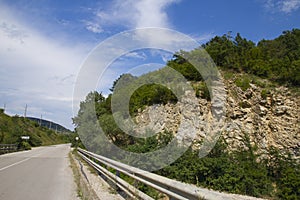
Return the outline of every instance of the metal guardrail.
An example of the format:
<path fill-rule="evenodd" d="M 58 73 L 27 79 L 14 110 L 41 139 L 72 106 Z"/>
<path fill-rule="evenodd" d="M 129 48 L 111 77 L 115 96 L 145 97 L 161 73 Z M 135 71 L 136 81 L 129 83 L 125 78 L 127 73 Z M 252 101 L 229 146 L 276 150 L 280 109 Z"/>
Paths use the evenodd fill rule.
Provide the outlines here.
<path fill-rule="evenodd" d="M 145 184 L 153 188 L 162 193 L 166 194 L 170 199 L 191 200 L 198 200 L 202 198 L 206 199 L 221 200 L 230 200 L 234 199 L 249 200 L 257 200 L 258 198 L 251 197 L 240 195 L 231 194 L 219 192 L 198 187 L 167 178 L 162 176 L 130 166 L 116 161 L 88 151 L 78 148 L 78 154 L 86 161 L 95 169 L 107 178 L 115 183 L 119 187 L 128 194 L 133 197 L 139 199 L 144 199 L 148 200 L 153 199 L 147 195 L 137 189 L 133 186 L 126 182 L 122 179 L 114 174 L 110 172 L 105 168 L 100 165 L 100 163 L 115 170 L 133 178 L 135 180 Z"/>
<path fill-rule="evenodd" d="M 14 152 L 18 150 L 18 145 L 16 144 L 0 144 L 0 154 L 8 153 L 10 152 Z"/>

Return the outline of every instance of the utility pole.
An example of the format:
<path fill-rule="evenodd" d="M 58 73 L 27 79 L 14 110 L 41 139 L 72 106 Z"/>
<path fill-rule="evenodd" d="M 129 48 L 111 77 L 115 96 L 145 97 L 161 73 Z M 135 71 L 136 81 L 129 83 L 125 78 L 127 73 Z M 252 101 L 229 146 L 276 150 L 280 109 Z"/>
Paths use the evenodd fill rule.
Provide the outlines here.
<path fill-rule="evenodd" d="M 27 105 L 26 103 L 24 114 L 24 118 L 26 118 L 27 114 Z"/>
<path fill-rule="evenodd" d="M 52 122 L 50 121 L 49 129 L 51 129 L 52 125 Z"/>
<path fill-rule="evenodd" d="M 6 109 L 6 103 L 4 103 L 4 113 Z"/>
<path fill-rule="evenodd" d="M 42 124 L 42 115 L 41 113 L 40 122 L 40 127 Z"/>

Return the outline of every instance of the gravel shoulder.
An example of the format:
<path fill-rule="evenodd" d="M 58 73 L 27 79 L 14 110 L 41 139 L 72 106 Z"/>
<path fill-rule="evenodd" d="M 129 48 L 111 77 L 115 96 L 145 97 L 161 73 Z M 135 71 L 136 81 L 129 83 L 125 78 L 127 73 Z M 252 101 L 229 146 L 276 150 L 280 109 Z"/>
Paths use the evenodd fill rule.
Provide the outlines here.
<path fill-rule="evenodd" d="M 124 200 L 124 198 L 119 194 L 105 181 L 96 172 L 88 166 L 88 164 L 81 160 L 76 157 L 76 155 L 72 154 L 71 155 L 74 160 L 74 163 L 76 167 L 77 174 L 76 176 L 76 171 L 74 175 L 77 183 L 78 191 L 78 195 L 82 198 L 80 199 L 89 200 Z M 74 170 L 73 168 L 73 172 L 74 174 Z"/>

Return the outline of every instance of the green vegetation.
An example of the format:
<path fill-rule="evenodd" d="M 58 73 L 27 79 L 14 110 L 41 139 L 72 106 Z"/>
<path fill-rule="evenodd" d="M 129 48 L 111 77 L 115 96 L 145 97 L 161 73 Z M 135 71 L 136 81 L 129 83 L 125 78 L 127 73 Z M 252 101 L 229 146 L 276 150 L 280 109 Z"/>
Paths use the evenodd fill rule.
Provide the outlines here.
<path fill-rule="evenodd" d="M 172 139 L 173 137 L 172 133 L 165 132 L 163 133 L 159 133 L 151 137 L 143 138 L 139 138 L 135 139 L 134 144 L 129 145 L 126 147 L 126 150 L 137 153 L 144 153 L 148 152 L 155 151 L 166 146 Z"/>
<path fill-rule="evenodd" d="M 117 125 L 112 115 L 110 107 L 111 102 L 111 96 L 104 98 L 101 93 L 95 91 L 89 94 L 84 102 L 81 102 L 80 109 L 77 117 L 74 118 L 73 121 L 77 128 L 76 129 L 80 129 L 85 130 L 82 132 L 88 132 L 88 130 L 96 130 L 95 123 L 90 123 L 92 116 L 92 112 L 87 112 L 87 109 L 90 109 L 90 107 L 95 105 L 96 110 L 96 114 L 98 117 L 98 121 L 102 129 L 109 139 L 122 148 L 127 149 L 133 152 L 146 152 L 161 148 L 162 147 L 169 143 L 172 138 L 172 134 L 167 132 L 156 134 L 155 136 L 146 138 L 136 138 L 130 135 L 124 133 Z M 81 139 L 87 147 L 92 147 L 95 140 L 90 140 L 90 135 L 80 135 Z M 93 100 L 95 104 L 93 105 Z"/>
<path fill-rule="evenodd" d="M 248 147 L 248 150 L 240 150 L 232 152 L 226 152 L 226 145 L 221 139 L 207 157 L 199 158 L 197 152 L 190 150 L 186 152 L 183 156 L 170 166 L 156 172 L 161 175 L 200 186 L 233 193 L 244 194 L 259 197 L 266 197 L 276 199 L 292 199 L 296 200 L 300 194 L 300 167 L 295 161 L 287 157 L 281 156 L 276 150 L 270 150 L 270 154 L 271 158 L 268 158 L 258 161 L 258 155 L 255 153 L 256 147 L 250 146 L 249 139 L 245 138 L 245 143 Z"/>
<path fill-rule="evenodd" d="M 43 127 L 40 127 L 37 123 L 25 118 L 16 116 L 11 117 L 1 112 L 0 115 L 0 143 L 5 144 L 18 144 L 20 149 L 29 149 L 33 147 L 44 145 L 49 145 L 69 142 L 71 135 L 58 134 L 54 131 Z M 21 136 L 30 136 L 30 139 L 27 141 L 22 141 Z"/>
<path fill-rule="evenodd" d="M 248 150 L 242 149 L 232 152 L 226 150 L 227 145 L 221 139 L 207 157 L 199 158 L 196 151 L 189 150 L 173 164 L 163 169 L 156 172 L 161 175 L 182 181 L 217 190 L 260 197 L 266 197 L 274 199 L 292 199 L 296 200 L 300 194 L 300 168 L 297 162 L 288 157 L 288 153 L 284 156 L 274 149 L 270 149 L 270 158 L 259 159 L 260 155 L 256 154 L 257 147 L 250 145 L 250 141 L 247 136 L 243 141 Z M 122 148 L 132 152 L 143 153 L 157 150 L 168 144 L 173 136 L 169 133 L 160 133 L 155 136 L 147 138 L 135 138 L 122 132 L 117 126 L 114 121 L 110 111 L 105 109 L 109 101 L 96 92 L 89 94 L 87 100 L 95 100 L 97 110 L 103 112 L 99 117 L 99 121 L 107 136 L 116 144 Z M 121 177 L 130 182 L 130 181 L 140 189 L 155 198 L 159 198 L 160 194 L 145 185 L 134 182 L 129 178 L 121 174 Z M 79 129 L 82 124 L 82 118 L 76 117 L 75 120 Z M 92 146 L 95 141 L 87 140 L 84 143 Z M 86 102 L 82 102 L 81 108 L 88 106 Z"/>
<path fill-rule="evenodd" d="M 267 89 L 263 89 L 261 92 L 261 97 L 264 99 L 266 99 L 270 93 Z"/>
<path fill-rule="evenodd" d="M 21 141 L 21 143 L 19 145 L 19 149 L 26 150 L 31 150 L 31 144 L 30 146 L 29 142 L 25 141 Z"/>
<path fill-rule="evenodd" d="M 242 78 L 239 78 L 235 80 L 236 85 L 242 89 L 244 91 L 246 91 L 249 87 L 250 89 L 250 79 L 246 77 Z"/>
<path fill-rule="evenodd" d="M 216 37 L 203 46 L 205 48 L 217 65 L 226 70 L 234 70 L 238 72 L 244 72 L 252 74 L 275 81 L 279 83 L 285 83 L 292 86 L 300 86 L 300 29 L 294 29 L 291 31 L 284 31 L 282 35 L 273 40 L 261 40 L 256 46 L 253 42 L 241 37 L 239 33 L 234 39 L 230 34 Z"/>
<path fill-rule="evenodd" d="M 274 149 L 270 149 L 269 156 L 260 157 L 256 152 L 256 147 L 250 145 L 249 138 L 245 137 L 244 142 L 248 149 L 239 149 L 233 152 L 226 151 L 227 144 L 220 141 L 209 155 L 204 158 L 199 158 L 196 151 L 189 150 L 173 164 L 156 172 L 161 175 L 201 186 L 223 191 L 275 199 L 299 199 L 300 193 L 300 175 L 299 163 L 289 157 L 287 152 L 284 156 Z M 273 40 L 261 40 L 257 45 L 253 42 L 243 38 L 239 34 L 234 38 L 229 34 L 214 38 L 203 46 L 221 70 L 223 75 L 226 80 L 232 79 L 238 87 L 245 91 L 249 88 L 251 82 L 263 88 L 261 95 L 264 100 L 269 94 L 269 87 L 282 84 L 295 88 L 300 85 L 300 30 L 296 29 L 290 31 L 286 31 L 279 37 Z M 134 152 L 143 153 L 156 150 L 168 144 L 173 136 L 169 133 L 160 133 L 155 136 L 144 139 L 136 138 L 123 132 L 117 125 L 112 115 L 111 107 L 112 101 L 112 93 L 106 99 L 102 94 L 95 91 L 88 94 L 85 101 L 81 102 L 78 114 L 73 120 L 78 130 L 85 133 L 81 138 L 90 150 L 97 146 L 97 140 L 102 139 L 96 136 L 97 129 L 96 124 L 98 120 L 104 132 L 113 143 L 124 149 Z M 132 94 L 129 101 L 129 113 L 132 117 L 140 110 L 148 106 L 156 104 L 176 103 L 178 100 L 177 95 L 171 92 L 170 88 L 184 80 L 177 77 L 172 77 L 166 67 L 157 71 L 146 74 L 139 77 L 135 77 L 129 74 L 125 74 L 115 81 L 111 90 L 116 96 L 118 106 L 122 107 L 123 97 L 127 94 Z M 203 51 L 196 49 L 190 52 L 179 52 L 172 60 L 167 63 L 168 67 L 181 73 L 192 85 L 196 92 L 196 97 L 210 100 L 210 96 L 206 81 L 184 58 L 191 57 L 195 59 L 203 55 Z M 142 189 L 156 197 L 157 194 L 142 184 Z M 245 108 L 249 106 L 246 102 L 241 102 L 239 106 Z M 97 119 L 93 119 L 92 111 L 95 107 Z M 183 94 L 179 86 L 178 89 L 177 94 Z M 169 85 L 161 80 L 170 81 Z M 122 87 L 118 87 L 119 83 Z M 106 151 L 98 147 L 102 151 Z"/>
<path fill-rule="evenodd" d="M 144 85 L 136 90 L 131 97 L 130 102 L 130 112 L 131 114 L 136 113 L 140 108 L 143 109 L 147 106 L 157 104 L 166 104 L 170 102 L 172 103 L 176 103 L 177 99 L 175 95 L 168 89 L 167 88 L 160 85 L 154 84 L 150 84 L 148 85 Z"/>
<path fill-rule="evenodd" d="M 198 82 L 194 84 L 193 85 L 193 89 L 195 90 L 196 94 L 195 94 L 197 98 L 202 98 L 207 100 L 210 101 L 211 99 L 209 90 L 205 82 L 203 81 L 199 82 Z"/>
<path fill-rule="evenodd" d="M 202 79 L 202 77 L 200 73 L 194 68 L 192 64 L 186 61 L 181 55 L 184 55 L 184 57 L 191 57 L 193 53 L 193 52 L 189 52 L 189 53 L 181 51 L 178 55 L 174 55 L 174 56 L 173 60 L 168 61 L 167 66 L 168 66 L 174 69 L 179 72 L 189 81 L 201 81 Z M 198 50 L 194 50 L 194 53 L 196 51 Z"/>

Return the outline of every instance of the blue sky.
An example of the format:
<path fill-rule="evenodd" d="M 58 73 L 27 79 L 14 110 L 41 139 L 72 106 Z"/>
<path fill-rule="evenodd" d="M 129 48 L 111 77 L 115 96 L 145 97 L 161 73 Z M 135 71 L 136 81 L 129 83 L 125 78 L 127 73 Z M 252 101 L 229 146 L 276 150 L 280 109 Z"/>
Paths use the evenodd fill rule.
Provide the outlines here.
<path fill-rule="evenodd" d="M 0 107 L 5 104 L 7 113 L 11 115 L 23 115 L 25 105 L 28 104 L 28 115 L 39 117 L 42 113 L 43 118 L 60 123 L 72 129 L 72 95 L 77 74 L 89 53 L 96 45 L 113 35 L 129 29 L 148 27 L 155 27 L 170 28 L 188 35 L 202 43 L 207 41 L 216 35 L 222 35 L 230 31 L 235 35 L 238 31 L 243 36 L 256 42 L 262 39 L 271 39 L 280 35 L 282 31 L 300 27 L 300 0 L 251 0 L 247 1 L 235 0 L 228 1 L 216 0 L 205 1 L 201 0 L 104 0 L 100 1 L 64 0 L 0 0 Z M 107 79 L 99 85 L 97 89 L 107 92 L 107 88 L 111 87 L 111 82 L 125 71 L 121 69 L 120 59 L 123 65 L 129 64 L 134 65 L 146 63 L 154 60 L 163 64 L 170 54 L 147 51 L 145 52 L 131 52 L 131 54 L 119 59 L 111 69 L 111 74 L 107 73 Z"/>

